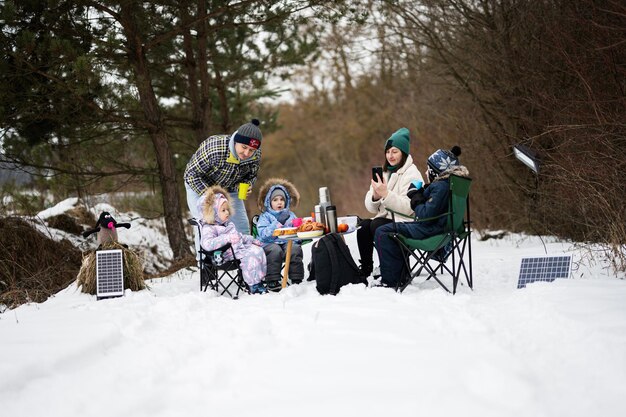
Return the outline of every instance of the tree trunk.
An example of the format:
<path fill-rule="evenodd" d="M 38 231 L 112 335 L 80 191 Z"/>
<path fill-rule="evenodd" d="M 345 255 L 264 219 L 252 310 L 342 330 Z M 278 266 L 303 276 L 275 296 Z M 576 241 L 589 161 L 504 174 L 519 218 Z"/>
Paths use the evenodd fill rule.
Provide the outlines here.
<path fill-rule="evenodd" d="M 182 219 L 182 213 L 176 176 L 176 171 L 166 133 L 162 129 L 158 131 L 150 134 L 151 139 L 156 152 L 162 193 L 164 214 L 167 233 L 170 245 L 173 252 L 174 258 L 182 258 L 190 254 L 190 247 L 185 234 Z"/>
<path fill-rule="evenodd" d="M 200 83 L 200 94 L 201 100 L 200 104 L 201 110 L 201 119 L 202 121 L 200 135 L 202 140 L 206 139 L 211 134 L 210 130 L 212 121 L 212 103 L 210 95 L 211 87 L 211 82 L 208 70 L 208 65 L 209 59 L 207 55 L 207 47 L 208 25 L 206 17 L 207 13 L 206 4 L 204 0 L 198 0 L 198 18 L 201 18 L 196 29 L 198 33 L 198 54 L 197 58 Z"/>
<path fill-rule="evenodd" d="M 176 176 L 176 172 L 171 150 L 164 127 L 160 108 L 152 86 L 151 78 L 143 48 L 143 41 L 134 20 L 135 15 L 129 3 L 124 2 L 121 7 L 120 22 L 126 35 L 128 50 L 128 55 L 135 77 L 135 85 L 137 89 L 145 118 L 149 125 L 148 130 L 156 155 L 163 198 L 163 205 L 166 228 L 170 245 L 173 252 L 174 258 L 178 259 L 190 254 L 189 244 L 186 238 L 182 221 L 182 214 Z"/>
<path fill-rule="evenodd" d="M 193 20 L 197 20 L 196 28 L 197 34 L 197 52 L 194 52 L 194 47 L 191 33 L 188 31 L 183 32 L 183 48 L 185 55 L 185 67 L 187 71 L 189 81 L 188 85 L 189 97 L 193 111 L 192 118 L 192 127 L 196 141 L 199 144 L 208 137 L 211 124 L 211 119 L 212 105 L 210 97 L 210 82 L 207 67 L 206 38 L 207 34 L 206 25 L 206 3 L 202 0 L 198 0 L 198 14 L 192 18 L 185 9 L 181 9 L 183 22 L 189 22 Z"/>

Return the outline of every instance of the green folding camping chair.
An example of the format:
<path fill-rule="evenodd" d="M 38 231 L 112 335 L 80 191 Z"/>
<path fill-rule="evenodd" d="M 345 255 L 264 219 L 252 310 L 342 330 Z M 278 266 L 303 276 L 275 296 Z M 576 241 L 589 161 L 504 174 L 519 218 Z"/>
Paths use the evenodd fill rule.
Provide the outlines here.
<path fill-rule="evenodd" d="M 396 289 L 402 292 L 412 281 L 416 277 L 424 270 L 429 273 L 425 280 L 432 278 L 449 293 L 450 291 L 437 275 L 438 270 L 442 275 L 445 271 L 452 276 L 452 293 L 455 294 L 459 278 L 463 273 L 469 288 L 473 289 L 473 284 L 471 250 L 471 236 L 469 202 L 469 191 L 472 179 L 451 175 L 450 179 L 449 208 L 447 212 L 435 217 L 420 219 L 416 219 L 416 223 L 427 221 L 447 216 L 447 220 L 444 233 L 422 239 L 413 239 L 394 232 L 390 236 L 400 245 L 408 274 L 407 279 L 401 280 Z M 411 266 L 411 259 L 417 261 Z M 451 264 L 447 263 L 451 259 Z M 431 263 L 435 263 L 434 268 Z"/>

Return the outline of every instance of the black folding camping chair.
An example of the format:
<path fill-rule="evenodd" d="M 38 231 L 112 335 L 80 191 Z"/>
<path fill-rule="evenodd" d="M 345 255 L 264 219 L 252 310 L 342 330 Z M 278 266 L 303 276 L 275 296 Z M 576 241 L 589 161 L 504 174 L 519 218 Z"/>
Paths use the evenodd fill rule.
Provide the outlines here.
<path fill-rule="evenodd" d="M 249 293 L 249 289 L 243 278 L 240 261 L 235 255 L 234 251 L 230 243 L 213 251 L 207 251 L 200 247 L 199 251 L 200 287 L 201 291 L 206 291 L 209 287 L 220 295 L 228 294 L 232 299 L 238 299 L 240 292 Z M 198 228 L 198 233 L 200 240 L 202 237 L 200 223 L 194 218 L 188 220 L 189 224 Z M 233 260 L 224 261 L 224 255 L 231 250 Z"/>

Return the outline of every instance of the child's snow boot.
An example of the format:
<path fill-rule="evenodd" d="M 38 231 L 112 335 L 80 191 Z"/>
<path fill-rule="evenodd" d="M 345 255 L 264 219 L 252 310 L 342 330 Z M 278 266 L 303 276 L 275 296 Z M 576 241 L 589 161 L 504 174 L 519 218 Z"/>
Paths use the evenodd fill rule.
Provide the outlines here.
<path fill-rule="evenodd" d="M 264 283 L 259 283 L 252 285 L 250 288 L 250 293 L 253 294 L 263 294 L 267 293 L 267 290 L 263 284 Z"/>

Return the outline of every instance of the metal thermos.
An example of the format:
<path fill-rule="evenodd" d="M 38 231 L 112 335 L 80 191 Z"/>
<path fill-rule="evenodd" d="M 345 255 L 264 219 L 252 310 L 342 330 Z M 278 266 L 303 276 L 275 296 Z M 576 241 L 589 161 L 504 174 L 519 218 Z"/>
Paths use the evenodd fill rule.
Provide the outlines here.
<path fill-rule="evenodd" d="M 326 216 L 328 224 L 329 231 L 332 233 L 336 233 L 337 231 L 337 218 L 336 207 L 332 205 L 326 207 Z"/>
<path fill-rule="evenodd" d="M 320 204 L 325 203 L 330 203 L 330 195 L 328 187 L 320 187 L 319 190 L 319 198 Z"/>
<path fill-rule="evenodd" d="M 325 226 L 329 228 L 330 226 L 328 223 L 328 217 L 326 212 L 328 207 L 331 206 L 330 195 L 328 187 L 319 187 L 319 195 L 321 216 L 323 220 L 322 222 Z"/>
<path fill-rule="evenodd" d="M 325 213 L 320 204 L 317 205 L 315 205 L 314 209 L 315 219 L 313 219 L 317 222 L 325 225 L 326 223 Z"/>

